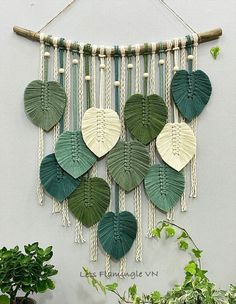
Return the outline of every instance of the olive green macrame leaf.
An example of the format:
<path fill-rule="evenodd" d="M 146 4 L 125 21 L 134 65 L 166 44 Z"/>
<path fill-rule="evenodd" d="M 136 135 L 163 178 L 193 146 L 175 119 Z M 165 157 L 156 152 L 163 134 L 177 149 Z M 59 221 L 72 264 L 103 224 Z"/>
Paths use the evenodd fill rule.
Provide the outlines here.
<path fill-rule="evenodd" d="M 55 157 L 55 154 L 50 154 L 45 157 L 42 161 L 40 167 L 40 177 L 41 183 L 48 194 L 49 194 L 57 200 L 62 201 L 66 198 L 78 187 L 80 183 L 80 179 L 75 179 L 60 167 Z"/>
<path fill-rule="evenodd" d="M 85 144 L 80 131 L 65 131 L 60 135 L 55 148 L 55 155 L 57 160 L 59 164 L 64 170 L 75 178 L 79 177 L 85 173 L 93 166 L 96 161 L 96 156 L 89 150 Z"/>
<path fill-rule="evenodd" d="M 183 117 L 190 121 L 201 113 L 208 102 L 210 98 L 212 90 L 211 82 L 210 82 L 209 78 L 203 71 L 199 70 L 189 73 L 185 70 L 181 70 L 176 72 L 172 80 L 171 87 L 171 91 L 173 99 L 175 103 Z"/>
<path fill-rule="evenodd" d="M 48 131 L 59 122 L 64 113 L 67 99 L 65 91 L 62 86 L 58 83 L 54 81 L 44 82 L 40 80 L 35 80 L 30 83 L 26 88 L 24 94 L 24 101 L 25 111 L 27 116 L 32 122 L 32 123 L 46 131 Z"/>
<path fill-rule="evenodd" d="M 137 141 L 133 141 L 129 142 L 125 141 L 119 141 L 115 147 L 109 152 L 107 160 L 107 164 L 109 172 L 115 181 L 120 187 L 126 191 L 130 191 L 138 186 L 142 182 L 144 178 L 147 173 L 150 166 L 150 161 L 149 154 L 147 150 L 146 146 Z"/>
<path fill-rule="evenodd" d="M 108 254 L 113 258 L 117 260 L 121 259 L 131 248 L 136 237 L 137 229 L 137 223 L 136 219 L 132 213 L 125 211 L 118 213 L 109 212 L 105 214 L 101 220 L 98 225 L 98 237 L 104 251 Z"/>
<path fill-rule="evenodd" d="M 165 164 L 159 165 L 153 165 L 146 176 L 144 182 L 146 192 L 148 197 L 154 205 L 164 212 L 168 212 L 171 208 L 175 206 L 180 199 L 184 191 L 185 184 L 184 175 L 180 172 L 178 172 Z"/>
<path fill-rule="evenodd" d="M 137 140 L 146 145 L 156 138 L 166 123 L 168 113 L 166 105 L 162 98 L 159 96 L 154 94 L 146 97 L 140 94 L 135 94 L 130 97 L 127 101 L 125 105 L 124 114 L 125 122 L 127 127 L 130 132 Z"/>
<path fill-rule="evenodd" d="M 121 131 L 121 124 L 118 116 L 116 112 L 111 109 L 101 109 L 93 107 L 86 111 L 83 117 L 82 121 L 82 125 L 81 129 L 84 141 L 90 150 L 98 157 L 102 157 L 112 149 L 115 145 L 119 139 Z"/>
<path fill-rule="evenodd" d="M 80 222 L 87 227 L 90 227 L 97 223 L 102 217 L 106 211 L 109 206 L 110 202 L 110 190 L 109 186 L 106 181 L 101 178 L 93 177 L 95 178 L 82 178 L 80 186 L 69 196 L 68 203 L 69 209 Z"/>
<path fill-rule="evenodd" d="M 192 130 L 186 123 L 182 122 L 183 123 L 167 123 L 157 138 L 156 141 L 157 150 L 164 161 L 166 163 L 171 167 L 178 171 L 182 170 L 186 166 L 196 153 L 196 139 L 194 134 Z"/>

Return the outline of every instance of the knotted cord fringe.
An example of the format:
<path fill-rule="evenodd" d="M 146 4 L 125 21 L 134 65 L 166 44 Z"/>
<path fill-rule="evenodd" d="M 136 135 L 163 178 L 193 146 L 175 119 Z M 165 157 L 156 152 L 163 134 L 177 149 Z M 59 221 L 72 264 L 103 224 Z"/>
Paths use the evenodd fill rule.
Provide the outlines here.
<path fill-rule="evenodd" d="M 121 131 L 121 137 L 120 135 L 121 140 L 125 140 L 126 136 L 125 132 L 124 113 L 124 109 L 126 98 L 126 63 L 125 52 L 125 48 L 121 46 L 120 48 L 121 56 L 121 67 L 120 88 L 120 111 Z M 120 211 L 125 211 L 125 191 L 119 187 L 119 205 Z M 126 270 L 126 257 L 123 257 L 120 262 L 120 276 L 123 277 Z"/>
<path fill-rule="evenodd" d="M 156 44 L 152 42 L 152 54 L 151 59 L 150 78 L 149 93 L 151 94 L 155 94 L 156 92 Z M 149 200 L 148 203 L 148 229 L 147 236 L 148 238 L 152 238 L 153 236 L 152 232 L 155 227 L 156 217 L 156 209 L 154 204 Z M 155 164 L 155 157 L 156 159 L 155 152 L 155 140 L 150 143 L 149 148 L 149 152 L 151 163 L 151 165 Z"/>
<path fill-rule="evenodd" d="M 54 52 L 53 67 L 53 77 L 54 81 L 58 81 L 58 43 L 58 39 L 56 36 L 53 41 Z M 60 125 L 59 123 L 55 125 L 53 129 L 53 153 L 55 150 L 55 146 L 59 136 Z M 52 200 L 53 209 L 52 207 L 52 212 L 53 214 L 62 212 L 61 211 L 61 203 L 59 202 L 54 198 Z"/>
<path fill-rule="evenodd" d="M 181 40 L 181 46 L 180 63 L 180 69 L 185 70 L 186 70 L 186 44 L 187 40 L 186 37 L 182 37 Z M 187 209 L 186 192 L 186 185 L 180 201 L 181 211 L 186 213 Z M 186 168 L 184 168 L 183 171 L 182 171 L 186 182 Z M 180 121 L 182 122 L 186 121 L 185 120 L 181 114 L 180 115 Z"/>
<path fill-rule="evenodd" d="M 44 68 L 44 61 L 45 63 L 44 57 L 45 49 L 44 40 L 45 36 L 42 32 L 40 35 L 40 76 L 39 74 L 40 80 L 44 81 L 44 77 L 45 73 Z M 39 128 L 38 143 L 38 171 L 39 173 L 41 162 L 44 156 L 44 130 L 41 128 Z M 40 205 L 43 205 L 44 195 L 43 187 L 42 187 L 39 175 L 38 173 L 38 179 L 37 191 L 38 201 Z"/>
<path fill-rule="evenodd" d="M 197 155 L 197 151 L 190 163 L 191 175 L 191 186 L 190 197 L 195 198 L 197 197 Z M 193 71 L 197 70 L 197 59 L 198 53 L 197 55 L 198 41 L 198 36 L 197 34 L 193 34 L 193 43 L 194 41 L 193 48 Z M 190 125 L 196 137 L 197 137 L 197 117 L 193 119 Z"/>
<path fill-rule="evenodd" d="M 171 56 L 172 45 L 172 41 L 168 40 L 170 41 L 167 41 L 166 60 L 166 70 L 165 89 L 165 93 L 166 103 L 168 110 L 168 121 L 171 122 L 172 111 L 171 106 L 171 94 L 170 90 L 171 84 L 172 71 Z M 172 208 L 167 214 L 167 220 L 172 221 L 174 220 L 174 208 Z"/>
<path fill-rule="evenodd" d="M 80 45 L 79 54 L 80 54 L 79 59 L 80 64 L 79 69 L 79 87 L 78 85 L 79 95 L 78 101 L 79 105 L 79 125 L 81 125 L 82 118 L 83 114 L 83 110 L 84 94 L 84 44 L 82 44 Z M 76 219 L 75 228 L 75 242 L 78 243 L 82 244 L 86 242 L 83 235 L 83 226 L 81 222 L 77 220 Z"/>
<path fill-rule="evenodd" d="M 109 109 L 111 108 L 112 94 L 112 85 L 111 81 L 112 73 L 111 52 L 111 48 L 109 47 L 110 48 L 106 48 L 106 53 L 107 55 L 106 60 L 106 64 L 105 83 L 105 107 Z M 111 272 L 111 267 L 110 254 L 109 256 L 106 252 L 105 257 L 105 273 L 106 277 L 109 277 Z M 112 180 L 110 175 L 107 169 L 106 170 L 106 181 L 111 189 L 112 186 Z M 110 202 L 108 210 L 111 211 L 111 199 L 110 197 Z"/>
<path fill-rule="evenodd" d="M 136 261 L 142 261 L 142 222 L 141 224 L 142 217 L 141 198 L 142 200 L 141 193 L 141 185 L 140 185 L 134 189 L 134 204 L 135 214 L 137 221 L 137 234 L 135 242 L 136 246 L 136 253 L 135 257 Z M 141 93 L 141 89 L 140 60 L 140 45 L 136 45 L 135 52 L 136 60 L 135 81 L 135 89 L 136 93 Z"/>

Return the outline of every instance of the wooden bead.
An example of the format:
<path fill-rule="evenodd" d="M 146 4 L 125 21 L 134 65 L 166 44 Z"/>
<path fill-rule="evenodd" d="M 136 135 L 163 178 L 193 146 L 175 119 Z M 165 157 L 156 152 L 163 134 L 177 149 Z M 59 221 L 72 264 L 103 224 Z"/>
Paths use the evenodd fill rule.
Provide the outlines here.
<path fill-rule="evenodd" d="M 64 68 L 60 68 L 59 71 L 60 74 L 64 74 L 65 71 Z"/>
<path fill-rule="evenodd" d="M 100 69 L 105 69 L 105 64 L 100 64 Z"/>
<path fill-rule="evenodd" d="M 49 52 L 45 52 L 44 55 L 44 57 L 50 57 L 50 53 Z"/>
<path fill-rule="evenodd" d="M 159 62 L 160 65 L 163 65 L 165 63 L 164 59 L 160 59 Z"/>
<path fill-rule="evenodd" d="M 148 78 L 149 77 L 149 73 L 146 72 L 143 74 L 144 78 Z"/>
<path fill-rule="evenodd" d="M 129 63 L 128 66 L 129 69 L 132 69 L 133 68 L 133 64 L 131 63 Z"/>
<path fill-rule="evenodd" d="M 190 56 L 189 54 L 187 58 L 189 59 L 187 60 L 193 60 L 194 58 L 194 56 L 190 54 Z"/>
<path fill-rule="evenodd" d="M 120 81 L 115 81 L 114 84 L 116 86 L 120 86 Z"/>
<path fill-rule="evenodd" d="M 174 66 L 173 71 L 178 71 L 179 69 L 179 67 L 178 66 Z"/>
<path fill-rule="evenodd" d="M 85 80 L 90 81 L 88 80 L 92 80 L 91 79 L 90 75 L 86 75 L 85 78 Z"/>
<path fill-rule="evenodd" d="M 72 63 L 74 64 L 78 64 L 79 60 L 78 62 L 78 59 L 73 59 Z"/>

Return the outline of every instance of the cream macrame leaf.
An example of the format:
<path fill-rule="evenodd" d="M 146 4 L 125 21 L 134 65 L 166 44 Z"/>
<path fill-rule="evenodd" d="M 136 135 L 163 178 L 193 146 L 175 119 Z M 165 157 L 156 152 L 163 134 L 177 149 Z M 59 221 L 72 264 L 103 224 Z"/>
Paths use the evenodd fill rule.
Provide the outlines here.
<path fill-rule="evenodd" d="M 125 122 L 127 127 L 130 132 L 137 140 L 146 145 L 156 138 L 166 123 L 168 113 L 166 104 L 160 96 L 154 94 L 146 97 L 140 94 L 133 94 L 127 101 L 125 105 L 124 113 L 125 117 Z"/>
<path fill-rule="evenodd" d="M 208 102 L 211 95 L 212 89 L 211 83 L 208 76 L 204 72 L 200 70 L 195 71 L 190 73 L 184 70 L 179 70 L 181 71 L 177 71 L 173 77 L 171 85 L 171 91 L 173 99 L 183 117 L 190 121 L 201 113 Z"/>
<path fill-rule="evenodd" d="M 82 178 L 80 186 L 71 194 L 68 200 L 68 205 L 69 209 L 80 222 L 87 227 L 90 227 L 97 223 L 102 217 L 108 208 L 110 203 L 110 190 L 109 186 L 106 181 L 100 178 L 96 177 L 92 178 Z"/>
<path fill-rule="evenodd" d="M 80 180 L 74 178 L 61 168 L 58 163 L 55 157 L 55 154 L 51 154 L 44 157 L 44 158 L 41 163 L 40 168 L 40 177 L 41 183 L 48 194 L 49 194 L 57 200 L 62 201 L 68 197 L 79 185 L 80 184 Z"/>
<path fill-rule="evenodd" d="M 59 164 L 64 170 L 75 178 L 79 177 L 85 173 L 93 166 L 96 161 L 96 156 L 89 150 L 85 144 L 80 131 L 65 131 L 60 135 L 55 148 L 55 155 L 57 160 Z"/>
<path fill-rule="evenodd" d="M 157 150 L 164 161 L 171 167 L 178 171 L 182 170 L 188 163 L 192 159 L 196 152 L 196 139 L 194 134 L 191 128 L 187 124 L 183 122 L 184 123 L 167 123 L 157 138 L 156 141 Z"/>
<path fill-rule="evenodd" d="M 150 201 L 161 210 L 167 213 L 171 208 L 175 206 L 180 199 L 184 191 L 185 184 L 184 175 L 180 172 L 176 171 L 165 164 L 161 164 L 157 165 L 153 165 L 150 169 L 144 180 L 145 190 Z"/>
<path fill-rule="evenodd" d="M 121 131 L 121 124 L 118 116 L 116 112 L 111 109 L 101 109 L 93 107 L 86 111 L 83 117 L 81 130 L 82 132 L 83 138 L 87 146 L 93 153 L 99 157 L 103 156 L 111 150 L 115 145 L 119 139 Z"/>
<path fill-rule="evenodd" d="M 113 258 L 117 260 L 121 259 L 131 248 L 136 237 L 137 231 L 137 223 L 136 219 L 133 214 L 127 211 L 122 212 L 118 213 L 109 212 L 105 214 L 101 220 L 98 225 L 98 236 L 103 249 L 108 254 Z"/>
<path fill-rule="evenodd" d="M 109 152 L 107 160 L 108 171 L 117 184 L 125 191 L 130 191 L 138 186 L 142 182 L 144 178 L 147 173 L 150 166 L 150 161 L 149 154 L 147 150 L 146 146 L 137 141 L 133 141 L 129 142 L 125 141 L 119 141 L 115 147 Z"/>
<path fill-rule="evenodd" d="M 25 90 L 24 95 L 24 101 L 25 111 L 27 116 L 32 122 L 32 123 L 46 131 L 48 131 L 59 122 L 64 113 L 67 99 L 65 91 L 59 83 L 54 81 L 44 82 L 40 80 L 35 80 L 28 84 Z"/>

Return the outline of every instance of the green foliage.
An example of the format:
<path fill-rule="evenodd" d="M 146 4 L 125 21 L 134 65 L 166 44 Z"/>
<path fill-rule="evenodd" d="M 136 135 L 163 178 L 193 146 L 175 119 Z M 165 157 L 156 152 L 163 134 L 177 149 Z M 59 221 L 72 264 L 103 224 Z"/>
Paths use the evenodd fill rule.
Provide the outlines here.
<path fill-rule="evenodd" d="M 17 295 L 18 291 L 23 291 L 25 294 L 24 298 L 27 299 L 30 294 L 33 293 L 44 292 L 49 289 L 54 289 L 55 285 L 51 279 L 52 276 L 56 275 L 58 271 L 54 267 L 54 266 L 46 263 L 53 257 L 52 247 L 51 246 L 44 249 L 40 248 L 37 242 L 24 247 L 24 254 L 17 245 L 14 249 L 8 249 L 4 247 L 0 250 L 0 289 L 3 294 L 9 295 L 9 300 L 7 303 L 7 296 L 0 296 L 0 304 L 6 304 L 14 302 Z"/>
<path fill-rule="evenodd" d="M 104 285 L 90 274 L 88 270 L 84 268 L 84 271 L 90 284 L 98 290 L 100 289 L 104 294 L 108 291 L 117 295 L 119 303 L 142 304 L 148 303 L 151 304 L 236 304 L 236 286 L 230 285 L 229 290 L 227 291 L 217 289 L 214 283 L 211 282 L 206 275 L 207 271 L 202 269 L 200 260 L 202 252 L 197 246 L 186 230 L 175 224 L 165 221 L 161 221 L 153 231 L 153 236 L 160 239 L 163 233 L 167 239 L 172 238 L 176 236 L 176 239 L 179 249 L 187 251 L 193 256 L 194 260 L 191 259 L 184 269 L 185 275 L 184 282 L 180 285 L 176 285 L 163 296 L 159 291 L 154 291 L 147 295 L 144 294 L 140 295 L 135 284 L 128 288 L 128 296 L 122 295 L 118 290 L 118 284 L 114 283 L 109 285 Z M 179 235 L 176 233 L 180 231 Z"/>
<path fill-rule="evenodd" d="M 10 301 L 9 297 L 5 295 L 1 295 L 0 298 L 0 304 L 10 304 Z"/>
<path fill-rule="evenodd" d="M 214 59 L 216 60 L 220 53 L 220 47 L 218 46 L 214 46 L 216 47 L 212 47 L 210 51 L 211 54 Z"/>

